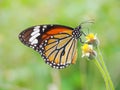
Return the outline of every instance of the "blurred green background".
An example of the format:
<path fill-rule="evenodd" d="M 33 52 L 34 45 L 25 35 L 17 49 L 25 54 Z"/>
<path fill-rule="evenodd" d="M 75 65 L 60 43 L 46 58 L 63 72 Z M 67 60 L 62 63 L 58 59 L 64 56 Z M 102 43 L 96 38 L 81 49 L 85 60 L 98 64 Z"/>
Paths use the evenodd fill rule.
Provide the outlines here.
<path fill-rule="evenodd" d="M 76 64 L 72 65 L 65 69 L 60 70 L 52 69 L 49 65 L 45 64 L 40 55 L 35 51 L 25 46 L 19 41 L 18 36 L 19 33 L 30 26 L 44 24 L 60 24 L 75 27 L 77 26 L 83 21 L 91 19 L 95 19 L 95 22 L 90 30 L 90 32 L 98 33 L 97 34 L 100 40 L 100 47 L 106 64 L 111 77 L 115 86 L 116 90 L 120 90 L 120 34 L 120 0 L 0 0 L 0 90 L 105 90 L 105 86 L 104 81 L 100 73 L 94 63 L 88 61 L 81 58 L 80 43 L 78 43 L 78 56 Z"/>

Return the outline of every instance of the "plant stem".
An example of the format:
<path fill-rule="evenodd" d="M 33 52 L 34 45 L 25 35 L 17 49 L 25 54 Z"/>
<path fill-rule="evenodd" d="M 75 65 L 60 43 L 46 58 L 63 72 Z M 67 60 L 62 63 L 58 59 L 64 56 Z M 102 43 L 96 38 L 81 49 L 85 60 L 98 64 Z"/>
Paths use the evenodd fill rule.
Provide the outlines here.
<path fill-rule="evenodd" d="M 105 64 L 101 53 L 99 47 L 97 47 L 98 55 L 99 61 L 101 65 L 101 66 L 103 69 L 107 77 L 109 84 L 109 85 L 111 89 L 109 90 L 115 90 L 114 87 L 113 83 L 107 69 Z"/>
<path fill-rule="evenodd" d="M 93 60 L 96 65 L 101 73 L 105 82 L 106 86 L 106 90 L 110 90 L 109 87 L 109 85 L 107 77 L 104 70 L 103 69 L 100 64 L 98 60 L 96 59 L 94 60 Z"/>

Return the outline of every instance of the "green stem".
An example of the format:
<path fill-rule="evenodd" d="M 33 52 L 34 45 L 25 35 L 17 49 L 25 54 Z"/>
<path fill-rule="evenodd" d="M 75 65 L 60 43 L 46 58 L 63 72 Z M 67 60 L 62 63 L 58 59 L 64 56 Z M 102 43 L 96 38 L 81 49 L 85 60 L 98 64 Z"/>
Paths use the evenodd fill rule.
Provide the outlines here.
<path fill-rule="evenodd" d="M 111 90 L 115 90 L 114 87 L 113 83 L 107 69 L 105 64 L 101 53 L 99 47 L 97 47 L 98 55 L 99 61 L 101 65 L 101 66 L 105 72 L 110 86 Z"/>
<path fill-rule="evenodd" d="M 98 60 L 96 59 L 94 60 L 93 60 L 96 65 L 101 73 L 105 82 L 106 86 L 106 90 L 110 90 L 109 87 L 109 85 L 107 77 L 104 70 L 103 69 L 100 64 Z"/>

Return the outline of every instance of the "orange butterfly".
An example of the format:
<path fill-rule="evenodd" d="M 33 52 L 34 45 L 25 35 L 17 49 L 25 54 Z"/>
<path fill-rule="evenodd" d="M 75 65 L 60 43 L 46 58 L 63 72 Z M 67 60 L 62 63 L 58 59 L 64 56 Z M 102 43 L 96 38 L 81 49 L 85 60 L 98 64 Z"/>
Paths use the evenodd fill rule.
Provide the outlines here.
<path fill-rule="evenodd" d="M 73 64 L 76 62 L 77 52 L 77 42 L 79 38 L 81 42 L 81 40 L 80 36 L 83 34 L 84 34 L 81 30 L 81 25 L 75 28 L 67 27 L 69 26 L 57 25 L 37 25 L 39 26 L 34 26 L 27 29 L 20 33 L 19 36 L 20 41 L 27 46 L 32 48 L 41 54 L 41 55 L 45 62 L 51 66 L 51 67 L 60 69 L 63 68 L 67 67 L 68 65 Z"/>

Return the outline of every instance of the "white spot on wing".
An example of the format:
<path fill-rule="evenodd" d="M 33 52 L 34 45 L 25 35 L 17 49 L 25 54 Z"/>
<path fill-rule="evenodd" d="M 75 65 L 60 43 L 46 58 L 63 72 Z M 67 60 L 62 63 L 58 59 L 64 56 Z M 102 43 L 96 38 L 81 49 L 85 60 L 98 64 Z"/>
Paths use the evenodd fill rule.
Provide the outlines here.
<path fill-rule="evenodd" d="M 53 38 L 53 36 L 50 37 Z"/>
<path fill-rule="evenodd" d="M 31 42 L 31 45 L 36 44 L 39 42 L 37 41 L 39 40 L 35 39 Z"/>
<path fill-rule="evenodd" d="M 41 29 L 43 30 L 44 33 L 45 28 Z"/>
<path fill-rule="evenodd" d="M 47 28 L 47 26 L 45 25 L 42 27 Z"/>
<path fill-rule="evenodd" d="M 60 67 L 61 70 L 63 67 Z"/>
<path fill-rule="evenodd" d="M 36 40 L 36 36 L 37 37 L 41 34 L 39 33 L 36 34 L 29 39 L 29 42 L 32 42 L 35 38 Z"/>
<path fill-rule="evenodd" d="M 42 48 L 42 45 L 40 45 L 40 48 Z"/>
<path fill-rule="evenodd" d="M 40 27 L 41 26 L 37 26 L 33 28 L 39 29 Z"/>
<path fill-rule="evenodd" d="M 56 69 L 59 69 L 59 66 L 55 66 Z"/>
<path fill-rule="evenodd" d="M 36 34 L 41 30 L 38 29 L 34 31 L 31 33 L 31 37 L 32 36 Z"/>
<path fill-rule="evenodd" d="M 55 66 L 52 67 L 55 68 Z"/>
<path fill-rule="evenodd" d="M 34 27 L 33 31 L 34 29 L 34 31 L 39 30 L 40 26 L 35 26 L 37 27 Z"/>
<path fill-rule="evenodd" d="M 42 29 L 43 31 L 44 32 L 47 27 L 47 25 L 44 25 Z"/>

